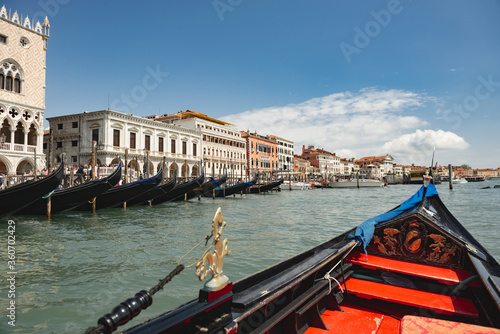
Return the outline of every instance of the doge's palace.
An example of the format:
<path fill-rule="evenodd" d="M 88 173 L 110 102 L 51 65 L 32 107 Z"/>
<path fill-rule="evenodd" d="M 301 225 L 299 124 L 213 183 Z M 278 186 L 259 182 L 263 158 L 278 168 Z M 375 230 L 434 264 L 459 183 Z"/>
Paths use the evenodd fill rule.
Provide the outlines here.
<path fill-rule="evenodd" d="M 28 16 L 24 17 L 15 11 L 7 10 L 4 5 L 0 10 L 0 174 L 6 174 L 13 175 L 26 173 L 32 171 L 36 161 L 36 170 L 43 169 L 45 165 L 45 157 L 43 153 L 43 119 L 45 107 L 45 82 L 47 41 L 49 37 L 50 24 L 47 18 L 42 22 L 31 22 Z"/>

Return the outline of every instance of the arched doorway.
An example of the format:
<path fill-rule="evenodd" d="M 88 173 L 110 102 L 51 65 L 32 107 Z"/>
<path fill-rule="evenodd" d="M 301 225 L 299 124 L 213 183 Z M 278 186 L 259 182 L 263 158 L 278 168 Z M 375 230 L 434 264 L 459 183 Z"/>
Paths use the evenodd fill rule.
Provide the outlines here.
<path fill-rule="evenodd" d="M 147 169 L 148 175 L 149 177 L 153 176 L 154 172 L 154 166 L 152 162 L 150 161 L 148 161 L 147 164 Z M 145 170 L 144 167 L 143 170 Z M 143 176 L 146 177 L 146 175 Z"/>
<path fill-rule="evenodd" d="M 192 168 L 191 177 L 195 178 L 195 177 L 199 176 L 199 172 L 198 171 L 199 169 L 197 165 L 194 165 Z"/>
<path fill-rule="evenodd" d="M 8 169 L 5 163 L 1 160 L 0 161 L 0 174 L 7 175 L 8 173 Z"/>
<path fill-rule="evenodd" d="M 19 175 L 27 174 L 33 171 L 33 166 L 29 161 L 25 160 L 24 160 L 20 162 L 16 170 L 16 174 Z"/>
<path fill-rule="evenodd" d="M 95 161 L 96 166 L 100 166 L 101 164 L 100 158 L 99 160 L 98 157 Z M 89 166 L 91 166 L 92 162 L 92 159 L 90 159 L 87 164 Z"/>
<path fill-rule="evenodd" d="M 133 160 L 129 161 L 127 168 L 128 167 L 130 169 L 137 170 L 137 165 L 136 160 Z"/>
<path fill-rule="evenodd" d="M 114 158 L 111 162 L 111 164 L 110 162 L 111 166 L 115 166 L 114 165 L 119 163 L 120 159 L 121 158 L 116 157 L 118 158 Z"/>
<path fill-rule="evenodd" d="M 169 169 L 169 177 L 171 178 L 177 175 L 178 174 L 177 169 L 178 171 L 178 166 L 175 162 L 173 163 L 172 163 Z"/>

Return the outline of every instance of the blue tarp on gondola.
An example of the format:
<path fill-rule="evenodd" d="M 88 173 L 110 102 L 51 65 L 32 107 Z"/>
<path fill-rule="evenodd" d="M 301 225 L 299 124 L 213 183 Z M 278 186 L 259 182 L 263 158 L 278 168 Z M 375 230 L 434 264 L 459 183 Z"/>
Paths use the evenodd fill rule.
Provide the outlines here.
<path fill-rule="evenodd" d="M 388 212 L 369 219 L 365 221 L 360 225 L 357 228 L 354 235 L 350 236 L 362 242 L 365 248 L 370 242 L 372 238 L 374 233 L 375 227 L 378 224 L 392 219 L 404 212 L 408 210 L 413 208 L 421 203 L 424 192 L 425 187 L 423 185 L 419 190 L 419 191 L 395 209 Z M 425 193 L 425 197 L 430 197 L 438 194 L 438 193 L 434 184 L 429 184 Z"/>

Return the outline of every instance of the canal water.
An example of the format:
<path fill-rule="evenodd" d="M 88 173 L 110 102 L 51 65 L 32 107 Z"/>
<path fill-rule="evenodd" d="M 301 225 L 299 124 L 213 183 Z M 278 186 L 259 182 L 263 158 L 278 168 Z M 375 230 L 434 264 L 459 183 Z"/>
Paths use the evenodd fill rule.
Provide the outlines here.
<path fill-rule="evenodd" d="M 9 286 L 4 278 L 0 291 L 0 333 L 83 333 L 88 326 L 95 326 L 98 318 L 126 299 L 143 289 L 148 290 L 173 269 L 179 258 L 211 232 L 211 220 L 219 206 L 228 225 L 223 234 L 229 241 L 230 256 L 225 257 L 224 272 L 233 282 L 329 239 L 359 224 L 369 218 L 392 209 L 419 190 L 419 185 L 395 185 L 377 189 L 318 189 L 302 191 L 288 191 L 259 195 L 246 195 L 214 200 L 210 198 L 185 202 L 168 203 L 152 207 L 142 206 L 125 209 L 104 209 L 95 214 L 76 212 L 57 214 L 50 221 L 34 216 L 15 216 L 16 254 L 16 276 L 15 285 L 16 327 L 8 326 L 9 319 L 5 317 L 10 300 L 7 293 Z M 457 218 L 495 258 L 500 259 L 499 230 L 500 189 L 492 188 L 500 180 L 454 185 L 454 191 L 449 191 L 448 184 L 436 185 L 442 200 Z M 135 324 L 196 297 L 202 284 L 194 274 L 194 267 L 181 273 L 154 296 L 154 304 L 129 324 Z M 3 278 L 9 270 L 7 266 L 7 220 L 0 222 L 4 241 L 0 269 Z M 202 247 L 181 263 L 188 265 L 203 253 Z M 487 185 L 492 189 L 480 189 Z"/>

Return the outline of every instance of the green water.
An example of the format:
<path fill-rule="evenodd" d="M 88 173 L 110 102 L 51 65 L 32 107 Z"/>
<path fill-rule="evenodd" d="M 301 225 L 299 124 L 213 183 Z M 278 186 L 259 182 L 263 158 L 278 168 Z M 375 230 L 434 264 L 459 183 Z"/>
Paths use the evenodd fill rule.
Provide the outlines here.
<path fill-rule="evenodd" d="M 2 255 L 0 265 L 2 280 L 0 291 L 0 333 L 80 333 L 90 326 L 95 326 L 98 318 L 108 312 L 116 305 L 143 289 L 148 290 L 176 266 L 177 260 L 211 231 L 211 221 L 217 208 L 221 207 L 227 226 L 223 235 L 229 239 L 230 256 L 225 259 L 224 272 L 233 282 L 239 279 L 329 239 L 359 224 L 369 218 L 391 209 L 412 195 L 420 187 L 415 185 L 400 185 L 377 189 L 318 189 L 306 191 L 287 191 L 263 195 L 246 195 L 214 200 L 207 198 L 185 202 L 168 203 L 154 207 L 133 207 L 126 209 L 104 209 L 95 214 L 71 212 L 54 215 L 51 221 L 30 216 L 15 216 L 16 255 L 16 327 L 8 326 L 7 309 L 9 305 L 7 274 L 7 220 L 2 221 Z M 479 189 L 488 185 L 492 187 L 500 181 L 485 182 L 454 185 L 454 190 L 449 192 L 447 184 L 437 185 L 440 196 L 447 207 L 493 256 L 500 260 L 499 231 L 500 189 Z M 195 276 L 192 268 L 186 270 L 155 295 L 153 305 L 130 324 L 137 323 L 196 297 L 201 284 Z M 183 261 L 186 266 L 197 259 L 193 256 Z M 204 249 L 200 248 L 194 255 L 200 256 Z"/>

